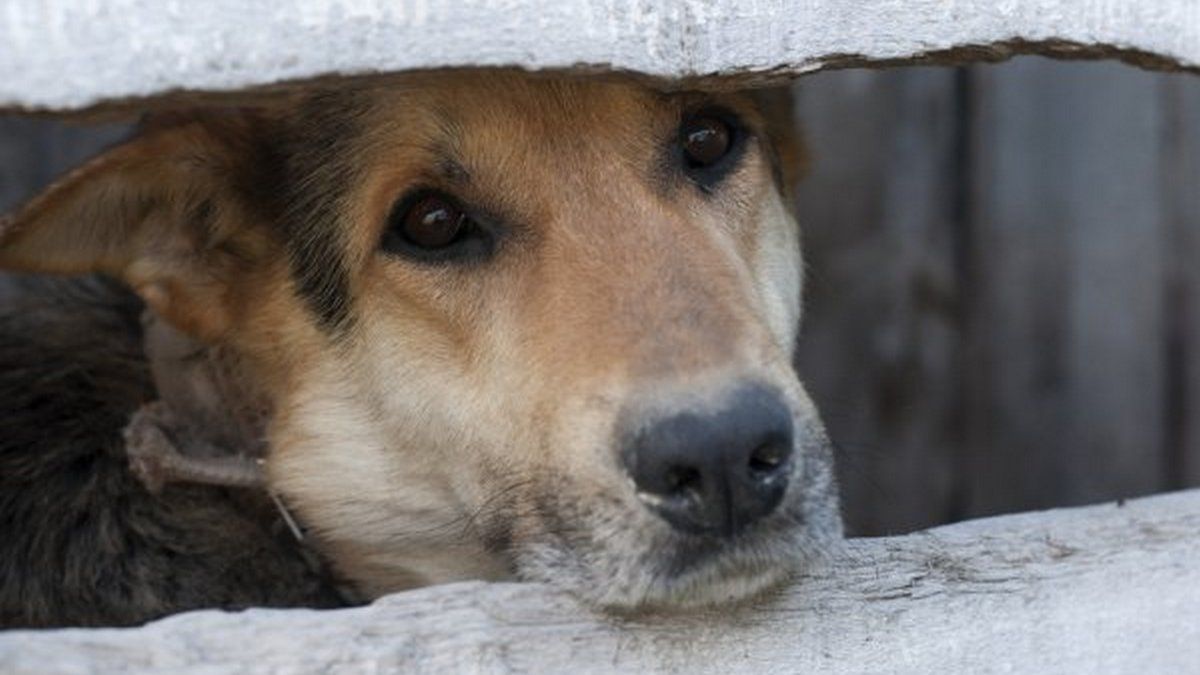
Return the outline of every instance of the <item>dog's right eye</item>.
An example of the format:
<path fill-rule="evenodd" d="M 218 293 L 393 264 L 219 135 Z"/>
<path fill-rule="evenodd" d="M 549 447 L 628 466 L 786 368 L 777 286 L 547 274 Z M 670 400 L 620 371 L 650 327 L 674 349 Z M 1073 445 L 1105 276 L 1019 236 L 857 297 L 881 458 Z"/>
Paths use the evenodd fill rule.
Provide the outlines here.
<path fill-rule="evenodd" d="M 680 132 L 685 159 L 689 166 L 695 168 L 702 168 L 714 165 L 728 153 L 732 145 L 733 132 L 727 123 L 715 117 L 709 116 L 701 116 L 686 121 Z"/>
<path fill-rule="evenodd" d="M 429 249 L 438 249 L 449 245 L 455 241 L 467 223 L 467 217 L 460 208 L 437 195 L 430 195 L 418 201 L 401 216 L 400 228 L 402 236 L 415 245 Z"/>
<path fill-rule="evenodd" d="M 392 209 L 382 243 L 384 251 L 428 261 L 438 261 L 486 253 L 490 248 L 490 237 L 454 198 L 436 191 L 422 191 L 400 200 Z"/>

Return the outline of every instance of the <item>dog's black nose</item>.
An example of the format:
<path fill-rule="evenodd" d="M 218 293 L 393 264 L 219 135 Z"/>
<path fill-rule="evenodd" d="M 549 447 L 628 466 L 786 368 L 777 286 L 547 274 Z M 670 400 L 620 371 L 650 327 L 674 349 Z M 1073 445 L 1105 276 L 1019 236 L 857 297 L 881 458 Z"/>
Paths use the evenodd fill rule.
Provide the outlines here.
<path fill-rule="evenodd" d="M 675 528 L 687 533 L 734 536 L 748 525 L 772 512 L 784 497 L 790 472 L 794 432 L 791 415 L 780 394 L 760 385 L 742 387 L 723 405 L 711 412 L 681 411 L 641 426 L 624 448 L 622 458 L 642 500 Z"/>

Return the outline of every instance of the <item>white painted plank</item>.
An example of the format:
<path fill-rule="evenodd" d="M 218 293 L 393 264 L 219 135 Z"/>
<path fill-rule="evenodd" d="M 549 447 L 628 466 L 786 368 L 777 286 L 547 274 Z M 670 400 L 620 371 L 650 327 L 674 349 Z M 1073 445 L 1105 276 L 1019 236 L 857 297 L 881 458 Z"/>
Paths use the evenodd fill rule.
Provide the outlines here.
<path fill-rule="evenodd" d="M 215 611 L 178 615 L 138 629 L 17 631 L 0 634 L 0 673 L 70 673 L 491 672 L 872 673 L 1194 673 L 1200 655 L 1200 490 L 1115 504 L 973 521 L 898 538 L 850 540 L 846 551 L 781 594 L 738 608 L 676 616 L 614 617 L 591 613 L 567 596 L 536 585 L 471 583 L 434 587 L 387 597 L 368 607 L 322 612 L 307 610 L 253 610 L 234 615 Z"/>
<path fill-rule="evenodd" d="M 1192 0 L 825 0 L 678 0 L 671 2 L 630 0 L 279 0 L 274 2 L 142 0 L 7 0 L 0 8 L 0 108 L 77 109 L 116 99 L 151 96 L 172 90 L 222 91 L 331 75 L 366 74 L 448 66 L 518 66 L 537 69 L 578 67 L 627 70 L 662 77 L 692 77 L 720 73 L 797 74 L 832 66 L 911 59 L 965 47 L 955 58 L 998 58 L 1017 51 L 1053 52 L 1062 55 L 1122 54 L 1143 63 L 1200 67 L 1200 5 Z"/>

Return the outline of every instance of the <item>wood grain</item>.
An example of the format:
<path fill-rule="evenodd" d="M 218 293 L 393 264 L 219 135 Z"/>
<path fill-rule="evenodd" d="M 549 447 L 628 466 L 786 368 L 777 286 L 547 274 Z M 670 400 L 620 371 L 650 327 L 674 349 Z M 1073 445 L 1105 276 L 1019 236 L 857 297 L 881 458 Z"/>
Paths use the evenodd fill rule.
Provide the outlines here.
<path fill-rule="evenodd" d="M 1033 58 L 1004 69 L 980 69 L 974 86 L 971 183 L 968 324 L 969 373 L 967 454 L 971 464 L 967 514 L 975 515 L 1146 494 L 1163 488 L 1166 390 L 1166 227 L 1161 187 L 1165 178 L 1159 144 L 1163 134 L 1162 79 L 1099 63 L 1063 69 Z"/>
<path fill-rule="evenodd" d="M 958 471 L 961 370 L 960 302 L 955 253 L 958 125 L 957 70 L 922 68 L 891 72 L 861 71 L 817 75 L 795 85 L 798 120 L 811 144 L 814 170 L 800 185 L 797 209 L 804 237 L 807 263 L 807 303 L 798 358 L 800 376 L 813 393 L 835 443 L 850 529 L 873 533 L 909 531 L 954 519 Z"/>
<path fill-rule="evenodd" d="M 212 611 L 179 615 L 136 629 L 0 632 L 0 671 L 7 673 L 197 673 L 376 672 L 595 673 L 618 672 L 710 673 L 812 672 L 831 673 L 1189 673 L 1200 660 L 1200 503 L 1200 492 L 1193 491 L 1116 504 L 974 521 L 902 537 L 853 540 L 820 567 L 781 592 L 741 607 L 677 615 L 613 616 L 588 610 L 566 595 L 538 585 L 470 583 L 434 587 L 383 598 L 370 606 L 346 610 L 254 610 L 233 614 Z"/>
<path fill-rule="evenodd" d="M 1169 78 L 1162 84 L 1166 116 L 1164 133 L 1160 141 L 1163 166 L 1162 201 L 1167 224 L 1167 282 L 1165 307 L 1168 350 L 1166 355 L 1168 408 L 1165 417 L 1167 480 L 1172 487 L 1200 486 L 1200 81 L 1194 78 Z"/>
<path fill-rule="evenodd" d="M 0 107 L 67 111 L 91 107 L 141 108 L 154 97 L 179 102 L 214 93 L 243 102 L 257 94 L 332 76 L 376 75 L 416 69 L 481 66 L 638 73 L 671 85 L 726 87 L 781 80 L 822 69 L 918 62 L 960 63 L 1002 59 L 1027 52 L 1071 58 L 1121 58 L 1145 67 L 1196 69 L 1200 64 L 1200 8 L 1191 0 L 1120 2 L 1109 0 L 906 0 L 805 0 L 614 2 L 610 0 L 500 0 L 379 2 L 367 0 L 286 0 L 249 4 L 235 0 L 212 0 L 202 3 L 164 3 L 151 0 L 8 0 L 0 17 Z"/>

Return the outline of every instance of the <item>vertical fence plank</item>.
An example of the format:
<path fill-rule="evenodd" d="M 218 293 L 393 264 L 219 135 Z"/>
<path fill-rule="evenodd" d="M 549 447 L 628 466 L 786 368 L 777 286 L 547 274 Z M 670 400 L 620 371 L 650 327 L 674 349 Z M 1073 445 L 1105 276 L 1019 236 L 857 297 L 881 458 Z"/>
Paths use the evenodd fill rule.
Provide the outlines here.
<path fill-rule="evenodd" d="M 947 520 L 959 477 L 956 472 L 958 384 L 957 294 L 953 250 L 954 193 L 956 188 L 956 124 L 955 71 L 948 69 L 910 69 L 891 72 L 864 71 L 818 75 L 797 84 L 797 111 L 818 168 L 800 186 L 798 206 L 809 267 L 806 314 L 798 358 L 800 373 L 819 405 L 836 444 L 849 526 L 859 534 L 904 531 Z"/>
<path fill-rule="evenodd" d="M 78 126 L 38 119 L 22 118 L 14 116 L 0 116 L 0 214 L 7 213 L 54 180 L 54 178 L 128 134 L 130 126 L 121 124 Z M 0 273 L 0 302 L 4 302 L 6 294 L 10 294 L 13 288 L 6 275 Z"/>
<path fill-rule="evenodd" d="M 1167 311 L 1170 348 L 1168 353 L 1170 412 L 1167 422 L 1168 460 L 1166 486 L 1172 488 L 1200 486 L 1200 78 L 1177 77 L 1164 80 L 1166 128 L 1161 141 L 1164 166 L 1164 202 L 1169 223 L 1168 249 L 1170 264 Z"/>
<path fill-rule="evenodd" d="M 0 214 L 9 211 L 34 190 L 45 170 L 39 132 L 44 124 L 36 121 L 13 118 L 0 118 Z"/>
<path fill-rule="evenodd" d="M 129 124 L 108 124 L 83 126 L 45 120 L 12 116 L 0 116 L 0 214 L 8 211 L 52 181 L 56 176 L 129 134 Z"/>
<path fill-rule="evenodd" d="M 1163 128 L 1159 79 L 1146 73 L 1110 64 L 1085 64 L 1066 68 L 1041 59 L 1025 59 L 999 68 L 977 67 L 973 89 L 972 245 L 968 251 L 969 371 L 968 449 L 970 466 L 967 515 L 1077 503 L 1152 492 L 1160 487 L 1164 473 L 1163 422 L 1166 412 L 1164 308 L 1165 258 L 1159 141 Z"/>

